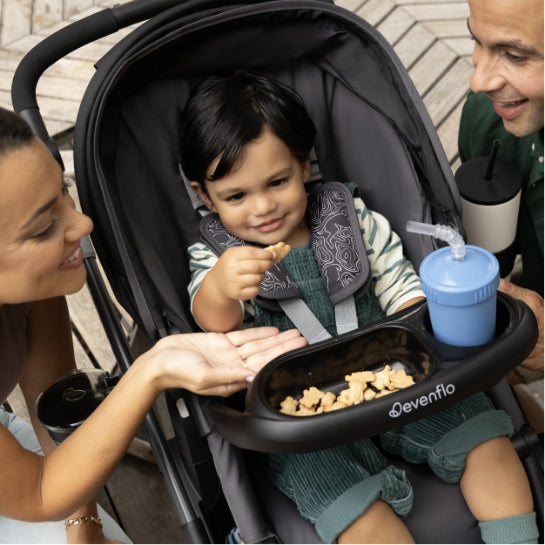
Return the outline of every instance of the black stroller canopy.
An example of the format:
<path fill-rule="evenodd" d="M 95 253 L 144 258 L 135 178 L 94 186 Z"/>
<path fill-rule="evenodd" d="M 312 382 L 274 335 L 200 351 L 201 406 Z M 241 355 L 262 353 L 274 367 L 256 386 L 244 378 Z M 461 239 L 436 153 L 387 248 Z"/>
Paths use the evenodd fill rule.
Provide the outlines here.
<path fill-rule="evenodd" d="M 93 217 L 101 218 L 92 236 L 99 255 L 108 254 L 107 272 L 117 296 L 128 309 L 135 309 L 118 263 L 125 251 L 115 246 L 126 246 L 127 258 L 141 275 L 147 270 L 167 307 L 168 321 L 184 331 L 189 326 L 174 302 L 178 300 L 187 309 L 187 247 L 198 238 L 194 211 L 179 172 L 177 145 L 178 118 L 193 85 L 207 75 L 228 73 L 243 68 L 264 72 L 294 87 L 302 97 L 318 129 L 315 150 L 324 179 L 359 183 L 368 206 L 386 215 L 403 238 L 407 219 L 450 224 L 459 227 L 457 194 L 450 169 L 421 100 L 400 63 L 377 32 L 360 18 L 321 2 L 275 2 L 260 3 L 201 13 L 197 16 L 185 15 L 184 2 L 148 22 L 108 53 L 97 65 L 97 71 L 82 102 L 75 135 L 75 157 L 82 207 Z M 430 240 L 412 235 L 403 241 L 416 266 L 432 248 Z M 153 313 L 155 296 L 144 295 Z M 144 329 L 152 336 L 150 328 L 138 310 Z M 172 251 L 171 237 L 177 236 L 177 250 Z"/>

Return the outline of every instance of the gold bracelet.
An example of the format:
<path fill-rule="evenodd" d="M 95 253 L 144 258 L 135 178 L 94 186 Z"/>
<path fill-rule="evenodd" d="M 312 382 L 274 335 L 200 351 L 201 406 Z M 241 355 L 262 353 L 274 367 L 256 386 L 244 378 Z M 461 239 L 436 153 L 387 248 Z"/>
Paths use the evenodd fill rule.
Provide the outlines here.
<path fill-rule="evenodd" d="M 76 517 L 65 521 L 65 528 L 68 528 L 72 526 L 75 526 L 89 522 L 91 522 L 100 525 L 102 528 L 102 522 L 100 518 L 96 516 L 90 515 L 84 515 L 86 516 Z"/>

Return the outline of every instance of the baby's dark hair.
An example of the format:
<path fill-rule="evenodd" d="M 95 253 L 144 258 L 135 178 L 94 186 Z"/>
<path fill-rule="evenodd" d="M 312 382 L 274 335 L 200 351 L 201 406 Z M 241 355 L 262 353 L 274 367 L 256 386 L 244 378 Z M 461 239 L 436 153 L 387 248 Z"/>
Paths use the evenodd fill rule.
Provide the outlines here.
<path fill-rule="evenodd" d="M 266 126 L 277 137 L 283 141 L 294 156 L 303 163 L 308 159 L 315 137 L 316 129 L 306 110 L 302 99 L 289 87 L 260 74 L 242 71 L 226 77 L 210 77 L 200 83 L 190 97 L 182 114 L 179 132 L 180 158 L 183 170 L 189 180 L 199 182 L 204 190 L 204 182 L 222 178 L 232 170 L 246 145 L 260 136 Z M 211 164 L 221 154 L 221 158 L 212 176 L 206 176 Z"/>
<path fill-rule="evenodd" d="M 22 147 L 31 143 L 34 137 L 32 130 L 25 120 L 15 113 L 0 106 L 0 155 L 5 153 Z"/>

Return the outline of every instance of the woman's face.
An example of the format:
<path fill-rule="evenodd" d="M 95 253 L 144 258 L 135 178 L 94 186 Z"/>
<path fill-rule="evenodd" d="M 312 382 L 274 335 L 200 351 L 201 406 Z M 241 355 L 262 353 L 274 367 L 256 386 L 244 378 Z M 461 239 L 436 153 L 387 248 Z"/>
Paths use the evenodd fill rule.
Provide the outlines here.
<path fill-rule="evenodd" d="M 31 144 L 0 155 L 0 304 L 35 301 L 76 292 L 82 287 L 86 279 L 86 273 L 79 239 L 92 231 L 92 221 L 86 216 L 76 211 L 74 202 L 68 193 L 60 167 L 43 143 L 37 138 Z"/>

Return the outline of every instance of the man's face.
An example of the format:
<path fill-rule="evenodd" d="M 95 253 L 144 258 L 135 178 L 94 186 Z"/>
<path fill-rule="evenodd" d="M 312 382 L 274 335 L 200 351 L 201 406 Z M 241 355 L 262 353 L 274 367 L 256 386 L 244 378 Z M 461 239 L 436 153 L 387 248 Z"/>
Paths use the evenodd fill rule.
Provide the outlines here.
<path fill-rule="evenodd" d="M 470 11 L 468 26 L 475 43 L 473 55 L 474 70 L 469 85 L 474 92 L 485 92 L 493 103 L 495 111 L 502 119 L 506 130 L 519 137 L 530 135 L 543 127 L 544 76 L 543 71 L 543 0 L 468 0 Z"/>

